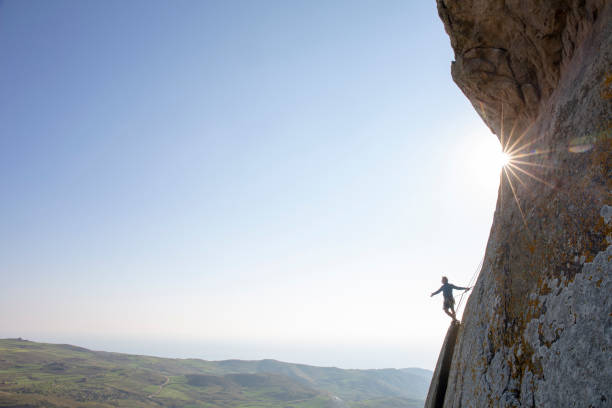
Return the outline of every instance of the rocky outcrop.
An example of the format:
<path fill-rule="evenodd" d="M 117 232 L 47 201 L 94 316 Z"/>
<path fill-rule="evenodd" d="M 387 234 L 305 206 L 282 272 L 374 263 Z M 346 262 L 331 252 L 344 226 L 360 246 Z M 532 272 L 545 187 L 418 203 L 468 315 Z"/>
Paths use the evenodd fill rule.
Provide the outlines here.
<path fill-rule="evenodd" d="M 452 77 L 487 124 L 513 156 L 513 163 L 502 171 L 498 202 L 481 274 L 467 304 L 454 352 L 444 403 L 444 407 L 612 407 L 612 171 L 612 2 L 605 0 L 437 0 L 439 12 L 456 54 L 451 69 Z"/>
<path fill-rule="evenodd" d="M 505 125 L 525 124 L 533 121 L 538 115 L 541 102 L 546 101 L 557 87 L 562 72 L 573 58 L 578 47 L 591 33 L 594 25 L 600 18 L 607 0 L 561 0 L 545 1 L 523 0 L 437 0 L 439 14 L 450 37 L 456 59 L 451 68 L 452 77 L 472 103 L 483 119 L 495 133 L 500 134 L 503 120 Z"/>

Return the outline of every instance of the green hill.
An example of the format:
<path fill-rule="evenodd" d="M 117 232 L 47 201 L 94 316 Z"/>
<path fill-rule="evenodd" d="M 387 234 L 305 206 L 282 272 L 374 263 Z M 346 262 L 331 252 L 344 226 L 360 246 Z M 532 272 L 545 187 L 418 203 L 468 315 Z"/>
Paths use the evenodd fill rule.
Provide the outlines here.
<path fill-rule="evenodd" d="M 418 369 L 347 370 L 286 363 L 274 360 L 246 361 L 241 360 L 207 361 L 196 359 L 172 359 L 93 351 L 74 346 L 37 343 L 19 339 L 0 340 L 0 407 L 28 408 L 33 407 L 77 407 L 81 408 L 106 407 L 262 408 L 367 408 L 422 407 L 431 375 L 430 371 Z"/>

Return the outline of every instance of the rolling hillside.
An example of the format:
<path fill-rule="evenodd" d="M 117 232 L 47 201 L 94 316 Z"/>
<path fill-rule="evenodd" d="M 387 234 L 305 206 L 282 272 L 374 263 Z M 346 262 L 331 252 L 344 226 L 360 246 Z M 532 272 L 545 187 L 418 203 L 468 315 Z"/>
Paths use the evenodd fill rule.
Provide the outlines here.
<path fill-rule="evenodd" d="M 422 407 L 431 375 L 430 371 L 418 369 L 347 370 L 286 363 L 274 360 L 246 361 L 239 360 L 207 361 L 196 359 L 172 359 L 94 351 L 74 346 L 37 343 L 19 339 L 0 340 L 0 407 L 161 407 L 210 408 L 214 407 L 287 408 L 367 408 Z"/>

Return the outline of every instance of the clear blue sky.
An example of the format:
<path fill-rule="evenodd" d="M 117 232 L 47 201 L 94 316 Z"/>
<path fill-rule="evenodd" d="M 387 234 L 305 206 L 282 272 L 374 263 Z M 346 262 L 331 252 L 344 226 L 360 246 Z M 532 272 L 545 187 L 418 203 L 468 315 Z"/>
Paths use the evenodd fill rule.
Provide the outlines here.
<path fill-rule="evenodd" d="M 432 369 L 449 319 L 441 311 L 442 298 L 429 298 L 444 273 L 457 284 L 466 284 L 482 257 L 495 205 L 499 168 L 495 160 L 497 143 L 450 78 L 452 51 L 432 1 L 12 1 L 0 2 L 0 274 L 0 337 L 23 336 L 34 340 L 66 342 L 107 350 L 207 358 L 270 358 L 314 364 L 364 368 L 419 366 Z"/>

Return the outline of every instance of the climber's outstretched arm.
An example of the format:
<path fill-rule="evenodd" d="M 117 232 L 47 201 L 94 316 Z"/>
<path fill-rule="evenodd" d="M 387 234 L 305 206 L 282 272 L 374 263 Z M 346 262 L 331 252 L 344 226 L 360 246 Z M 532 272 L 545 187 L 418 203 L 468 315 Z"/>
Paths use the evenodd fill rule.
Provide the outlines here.
<path fill-rule="evenodd" d="M 431 294 L 430 297 L 432 297 L 437 294 L 441 292 L 443 287 L 439 287 L 441 288 Z"/>

